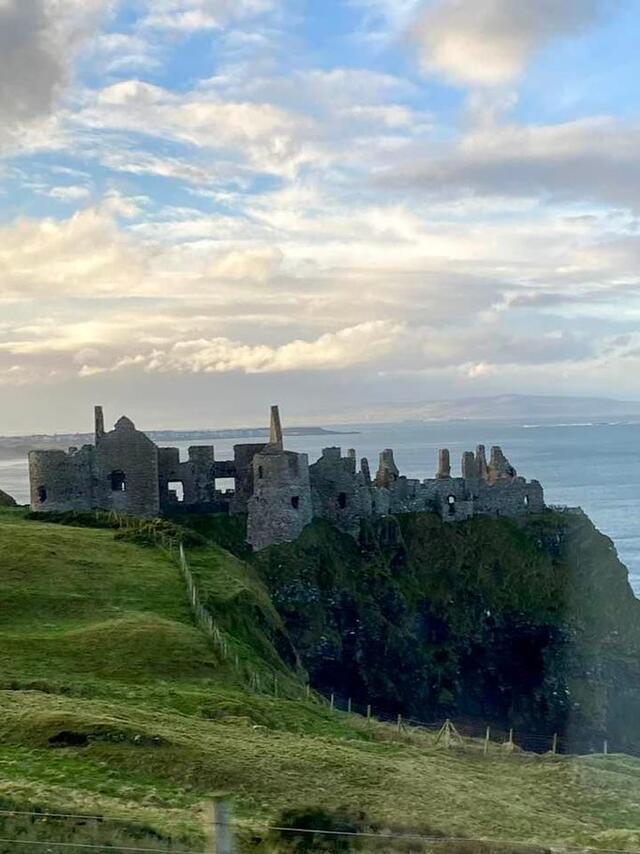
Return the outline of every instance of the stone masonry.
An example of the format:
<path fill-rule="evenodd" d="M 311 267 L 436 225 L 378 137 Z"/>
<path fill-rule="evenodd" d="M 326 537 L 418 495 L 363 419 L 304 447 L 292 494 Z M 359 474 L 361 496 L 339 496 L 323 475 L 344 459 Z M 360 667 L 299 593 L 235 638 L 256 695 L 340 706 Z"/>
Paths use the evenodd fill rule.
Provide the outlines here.
<path fill-rule="evenodd" d="M 538 481 L 528 481 L 519 476 L 499 446 L 491 449 L 488 462 L 484 445 L 463 454 L 459 476 L 453 476 L 449 449 L 440 450 L 435 477 L 422 480 L 403 477 L 395 462 L 393 449 L 382 450 L 375 478 L 365 457 L 358 466 L 355 449 L 343 456 L 340 447 L 327 448 L 311 467 L 307 455 L 285 450 L 279 411 L 273 406 L 269 443 L 235 445 L 233 459 L 217 460 L 212 446 L 190 447 L 187 460 L 181 460 L 177 448 L 159 448 L 126 417 L 122 417 L 110 432 L 105 431 L 102 407 L 95 409 L 95 443 L 78 449 L 33 451 L 29 455 L 32 509 L 45 512 L 102 509 L 146 517 L 172 512 L 247 514 L 247 540 L 256 551 L 273 544 L 294 541 L 314 518 L 322 518 L 356 538 L 364 520 L 413 511 L 438 513 L 445 522 L 456 522 L 476 516 L 502 516 L 514 518 L 542 512 L 545 508 L 543 489 Z M 217 489 L 216 478 L 233 478 L 236 489 L 223 492 Z"/>
<path fill-rule="evenodd" d="M 187 461 L 181 461 L 179 449 L 158 447 L 126 417 L 121 418 L 110 433 L 105 431 L 102 407 L 95 407 L 95 444 L 65 451 L 58 450 L 30 451 L 29 458 L 32 509 L 45 512 L 101 509 L 145 517 L 153 517 L 165 512 L 221 512 L 246 513 L 248 501 L 253 491 L 253 456 L 266 445 L 239 445 L 234 448 L 234 459 L 216 461 L 214 448 L 210 446 L 189 447 Z M 237 489 L 229 494 L 216 490 L 216 478 L 234 478 Z"/>

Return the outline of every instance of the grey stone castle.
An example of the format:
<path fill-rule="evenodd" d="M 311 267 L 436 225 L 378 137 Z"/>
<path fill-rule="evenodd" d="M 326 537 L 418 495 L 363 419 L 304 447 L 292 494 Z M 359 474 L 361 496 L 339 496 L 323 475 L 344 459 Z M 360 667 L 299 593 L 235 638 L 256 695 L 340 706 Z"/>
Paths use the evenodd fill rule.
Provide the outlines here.
<path fill-rule="evenodd" d="M 391 449 L 382 451 L 377 472 L 373 477 L 366 458 L 358 465 L 354 449 L 343 456 L 340 448 L 326 448 L 319 460 L 310 466 L 307 455 L 285 450 L 278 407 L 272 407 L 270 439 L 268 443 L 235 445 L 233 459 L 218 461 L 213 446 L 190 447 L 187 461 L 181 461 L 178 448 L 159 448 L 126 417 L 122 417 L 111 432 L 105 431 L 102 407 L 95 407 L 95 443 L 78 449 L 33 451 L 29 455 L 32 510 L 45 512 L 98 509 L 148 517 L 181 510 L 198 513 L 219 512 L 248 516 L 247 540 L 256 551 L 278 543 L 294 541 L 314 518 L 322 518 L 356 538 L 364 520 L 397 513 L 422 511 L 438 513 L 444 521 L 455 522 L 477 515 L 517 517 L 541 512 L 546 508 L 541 483 L 520 478 L 499 447 L 492 447 L 488 461 L 484 446 L 463 454 L 460 476 L 452 476 L 449 450 L 440 450 L 437 476 L 420 481 L 400 475 Z M 234 490 L 217 490 L 217 479 L 234 479 Z"/>

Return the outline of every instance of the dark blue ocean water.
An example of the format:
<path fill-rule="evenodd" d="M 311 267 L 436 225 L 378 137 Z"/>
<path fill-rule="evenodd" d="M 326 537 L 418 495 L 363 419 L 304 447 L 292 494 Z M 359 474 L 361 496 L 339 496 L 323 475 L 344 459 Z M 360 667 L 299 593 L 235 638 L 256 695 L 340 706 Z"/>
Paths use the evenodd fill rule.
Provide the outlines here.
<path fill-rule="evenodd" d="M 404 475 L 421 478 L 433 476 L 436 469 L 438 448 L 450 447 L 455 472 L 459 472 L 459 461 L 464 450 L 474 450 L 477 444 L 500 445 L 520 474 L 540 480 L 544 486 L 547 503 L 582 507 L 600 530 L 612 537 L 622 560 L 628 566 L 634 591 L 640 596 L 640 423 L 578 424 L 532 424 L 478 421 L 353 426 L 335 428 L 357 430 L 359 434 L 348 436 L 288 437 L 285 444 L 292 450 L 308 452 L 313 462 L 327 444 L 340 444 L 344 448 L 355 447 L 359 456 L 367 456 L 375 470 L 379 451 L 389 447 L 394 449 L 398 466 Z M 25 504 L 28 497 L 26 460 L 0 462 L 0 486 Z M 216 458 L 224 459 L 238 440 L 230 438 L 216 441 Z M 185 451 L 187 443 L 180 443 Z"/>

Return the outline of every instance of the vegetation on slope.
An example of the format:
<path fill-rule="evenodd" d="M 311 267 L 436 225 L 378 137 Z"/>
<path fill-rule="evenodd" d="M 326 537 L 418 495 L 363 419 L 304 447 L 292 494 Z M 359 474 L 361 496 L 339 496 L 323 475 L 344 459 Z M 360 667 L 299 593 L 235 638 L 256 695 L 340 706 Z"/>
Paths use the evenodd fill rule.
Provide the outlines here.
<path fill-rule="evenodd" d="M 640 603 L 635 598 L 610 540 L 599 533 L 585 515 L 550 513 L 520 522 L 504 519 L 477 518 L 453 526 L 430 514 L 409 514 L 386 520 L 369 531 L 362 545 L 323 522 L 308 527 L 297 543 L 270 549 L 258 555 L 257 563 L 314 686 L 395 713 L 428 720 L 451 716 L 479 718 L 526 732 L 561 733 L 599 746 L 607 736 L 618 744 L 640 744 L 640 666 Z"/>
<path fill-rule="evenodd" d="M 360 813 L 359 826 L 375 830 L 415 831 L 428 834 L 638 847 L 632 828 L 640 826 L 640 806 L 635 778 L 640 766 L 635 760 L 612 756 L 583 759 L 505 754 L 495 746 L 487 757 L 478 749 L 444 751 L 429 733 L 397 734 L 393 728 L 330 711 L 326 704 L 304 699 L 301 671 L 291 667 L 291 625 L 275 607 L 256 568 L 214 544 L 190 547 L 188 557 L 207 604 L 231 641 L 233 652 L 253 666 L 277 671 L 300 688 L 300 699 L 274 697 L 271 685 L 255 691 L 231 661 L 224 659 L 192 622 L 184 586 L 176 564 L 161 550 L 115 538 L 113 531 L 53 525 L 27 520 L 21 511 L 0 511 L 0 808 L 107 816 L 107 822 L 36 822 L 18 815 L 1 817 L 0 838 L 68 840 L 198 850 L 204 845 L 212 798 L 231 793 L 242 832 L 244 850 L 268 850 L 268 825 L 280 821 L 287 810 Z M 356 547 L 343 555 L 357 563 Z M 0 852 L 14 850 L 0 841 Z"/>

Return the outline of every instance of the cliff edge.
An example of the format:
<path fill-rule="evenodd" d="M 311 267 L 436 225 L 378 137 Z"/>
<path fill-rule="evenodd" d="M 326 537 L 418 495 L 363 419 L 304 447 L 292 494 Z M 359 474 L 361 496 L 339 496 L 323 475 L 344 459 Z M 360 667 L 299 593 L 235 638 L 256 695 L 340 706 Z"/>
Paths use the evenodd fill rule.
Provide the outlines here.
<path fill-rule="evenodd" d="M 322 522 L 314 522 L 296 543 L 272 548 L 255 559 L 315 688 L 391 714 L 399 713 L 426 721 L 452 716 L 488 721 L 532 733 L 553 733 L 601 748 L 603 738 L 614 739 L 619 747 L 640 743 L 640 604 L 629 587 L 627 570 L 618 558 L 613 544 L 581 511 L 551 512 L 520 520 L 476 518 L 450 526 L 433 514 L 419 513 L 389 517 L 367 528 L 360 543 Z"/>

